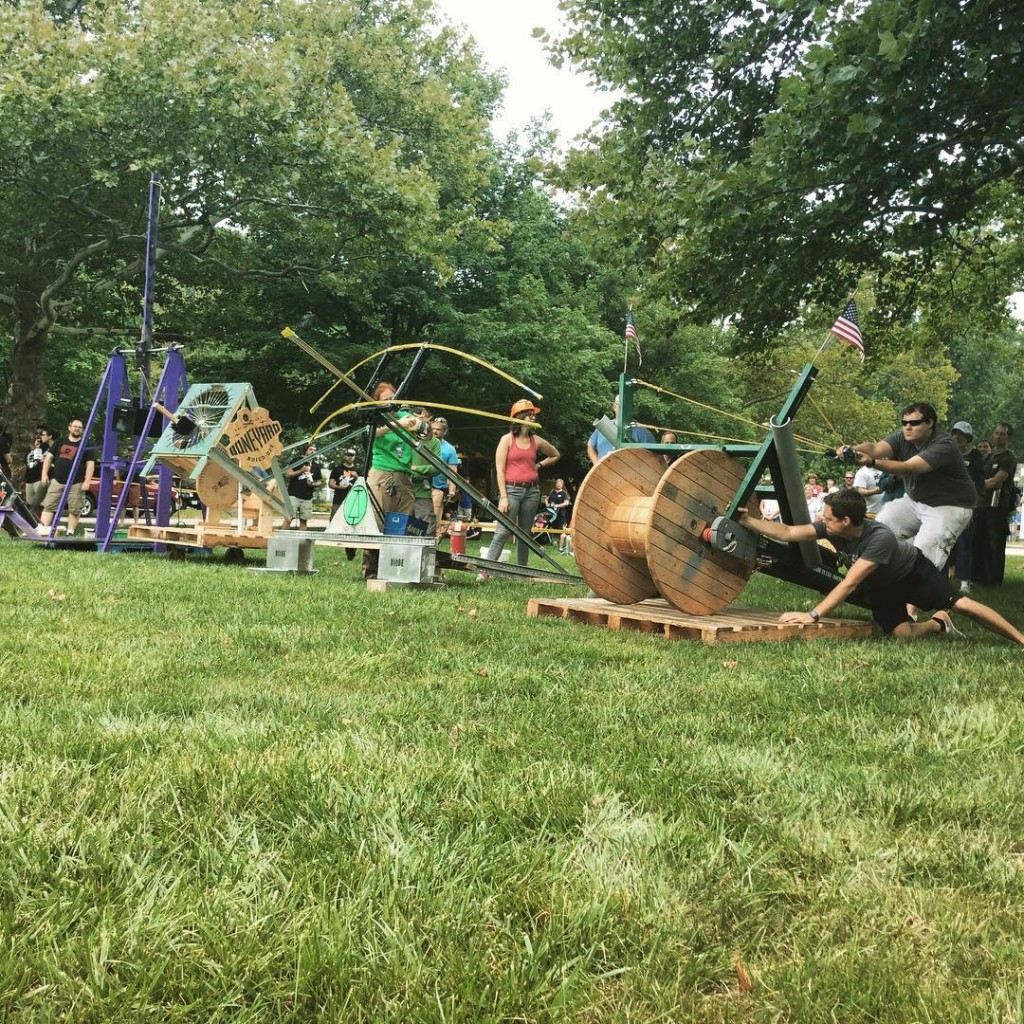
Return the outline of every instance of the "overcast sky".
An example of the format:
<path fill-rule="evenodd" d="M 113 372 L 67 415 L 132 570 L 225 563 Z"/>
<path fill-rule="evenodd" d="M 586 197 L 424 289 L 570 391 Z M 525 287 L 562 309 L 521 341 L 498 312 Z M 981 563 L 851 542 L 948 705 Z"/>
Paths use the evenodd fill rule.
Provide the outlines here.
<path fill-rule="evenodd" d="M 589 87 L 584 76 L 573 73 L 568 67 L 558 70 L 548 63 L 543 44 L 532 36 L 534 27 L 544 27 L 551 35 L 558 35 L 561 23 L 556 0 L 435 0 L 436 6 L 451 23 L 465 25 L 491 69 L 505 69 L 509 84 L 505 94 L 505 108 L 494 121 L 496 135 L 502 136 L 511 130 L 521 130 L 530 119 L 549 110 L 563 146 L 592 123 L 610 102 L 608 93 L 599 93 Z"/>

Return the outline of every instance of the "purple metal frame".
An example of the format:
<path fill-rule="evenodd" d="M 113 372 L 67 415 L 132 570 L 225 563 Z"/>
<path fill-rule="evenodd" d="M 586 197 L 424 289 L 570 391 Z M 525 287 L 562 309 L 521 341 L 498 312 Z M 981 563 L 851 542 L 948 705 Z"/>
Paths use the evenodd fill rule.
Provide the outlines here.
<path fill-rule="evenodd" d="M 130 495 L 130 484 L 146 460 L 150 428 L 157 414 L 152 403 L 158 402 L 174 413 L 188 386 L 183 353 L 180 347 L 175 346 L 168 349 L 160 379 L 150 400 L 140 394 L 138 402 L 132 397 L 125 354 L 119 349 L 112 353 L 85 426 L 83 438 L 89 437 L 103 406 L 103 438 L 100 450 L 100 482 L 96 513 L 95 537 L 101 551 L 108 552 Z M 142 500 L 147 523 L 152 523 L 154 512 L 157 526 L 169 525 L 171 508 L 172 472 L 166 467 L 158 467 L 156 509 L 149 509 L 147 493 L 143 487 Z M 132 455 L 127 460 L 119 454 L 121 433 L 118 414 L 132 413 Z M 47 537 L 53 539 L 62 519 L 67 499 L 66 489 L 60 499 Z M 69 479 L 73 479 L 89 449 L 84 442 L 79 448 L 70 470 Z M 118 472 L 122 474 L 125 484 L 111 514 L 113 487 Z M 145 410 L 147 414 L 141 429 L 135 433 L 135 410 Z"/>

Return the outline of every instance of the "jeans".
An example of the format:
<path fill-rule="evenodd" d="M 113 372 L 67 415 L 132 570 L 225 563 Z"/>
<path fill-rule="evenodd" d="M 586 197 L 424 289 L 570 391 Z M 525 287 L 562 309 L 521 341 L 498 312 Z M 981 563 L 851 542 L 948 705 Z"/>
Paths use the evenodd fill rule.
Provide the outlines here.
<path fill-rule="evenodd" d="M 507 516 L 517 524 L 525 533 L 530 534 L 540 505 L 540 491 L 539 484 L 522 485 L 509 483 L 506 487 L 509 505 Z M 486 558 L 493 561 L 499 558 L 511 533 L 506 527 L 498 523 L 491 543 L 487 551 Z M 519 540 L 517 550 L 517 564 L 522 567 L 527 565 L 530 550 L 525 543 Z"/>

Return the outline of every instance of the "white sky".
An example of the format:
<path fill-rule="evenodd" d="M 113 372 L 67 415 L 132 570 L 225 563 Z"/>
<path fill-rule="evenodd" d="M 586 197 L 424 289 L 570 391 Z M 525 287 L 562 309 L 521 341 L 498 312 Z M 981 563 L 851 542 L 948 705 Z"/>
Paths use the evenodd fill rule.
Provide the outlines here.
<path fill-rule="evenodd" d="M 521 131 L 531 118 L 550 110 L 553 126 L 559 133 L 559 144 L 563 147 L 590 125 L 611 102 L 610 94 L 597 92 L 588 85 L 585 77 L 564 66 L 560 71 L 548 63 L 543 44 L 532 36 L 534 27 L 544 27 L 553 37 L 561 34 L 562 23 L 556 0 L 435 0 L 435 6 L 449 22 L 465 26 L 491 70 L 504 69 L 509 83 L 504 95 L 504 108 L 493 122 L 496 135 L 500 138 L 510 131 Z"/>

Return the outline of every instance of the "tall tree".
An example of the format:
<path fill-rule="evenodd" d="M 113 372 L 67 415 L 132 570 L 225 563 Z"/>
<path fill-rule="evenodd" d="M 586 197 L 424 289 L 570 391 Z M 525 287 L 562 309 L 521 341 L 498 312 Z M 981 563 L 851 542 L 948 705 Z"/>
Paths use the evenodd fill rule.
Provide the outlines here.
<path fill-rule="evenodd" d="M 797 314 L 808 299 L 839 303 L 869 269 L 883 289 L 894 279 L 906 300 L 914 295 L 904 284 L 928 278 L 940 263 L 964 275 L 987 265 L 1003 244 L 1024 190 L 1024 79 L 1020 74 L 1020 7 L 1015 1 L 873 0 L 832 6 L 804 0 L 767 5 L 738 0 L 563 0 L 561 6 L 576 26 L 558 50 L 623 95 L 613 108 L 613 129 L 569 162 L 568 181 L 586 194 L 591 218 L 607 239 L 653 268 L 652 286 L 688 305 L 702 319 L 731 314 L 739 331 L 761 341 Z M 987 308 L 1002 311 L 1004 298 L 1020 284 L 1019 270 L 994 281 Z M 915 308 L 912 303 L 897 313 L 906 319 Z"/>
<path fill-rule="evenodd" d="M 13 340 L 3 414 L 22 442 L 46 407 L 45 360 L 50 332 L 96 327 L 95 318 L 115 306 L 119 281 L 140 278 L 147 182 L 151 169 L 163 175 L 163 210 L 160 227 L 162 272 L 182 286 L 215 295 L 231 280 L 294 280 L 354 301 L 375 281 L 382 264 L 420 260 L 441 278 L 451 271 L 445 255 L 475 221 L 475 197 L 483 181 L 487 118 L 500 84 L 482 73 L 477 58 L 452 33 L 433 24 L 429 0 L 269 0 L 246 4 L 225 0 L 95 0 L 70 19 L 33 0 L 0 8 L 0 173 L 5 199 L 0 211 L 0 310 L 6 309 Z"/>

